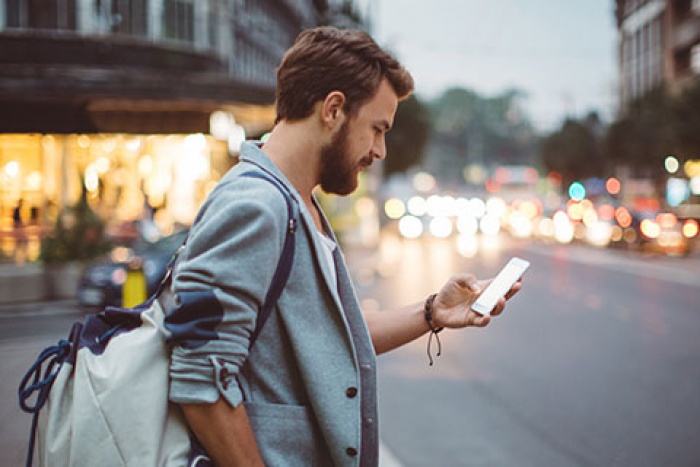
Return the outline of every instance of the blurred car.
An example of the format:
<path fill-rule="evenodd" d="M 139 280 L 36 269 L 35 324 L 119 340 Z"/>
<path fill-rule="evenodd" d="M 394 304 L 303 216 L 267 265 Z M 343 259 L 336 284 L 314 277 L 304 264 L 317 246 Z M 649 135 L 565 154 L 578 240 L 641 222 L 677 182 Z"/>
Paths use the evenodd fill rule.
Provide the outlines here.
<path fill-rule="evenodd" d="M 642 251 L 653 253 L 664 254 L 674 256 L 684 256 L 690 253 L 690 244 L 689 239 L 684 235 L 682 223 L 678 221 L 677 217 L 671 213 L 660 213 L 653 217 L 649 217 L 642 220 L 639 225 L 640 234 L 643 239 L 641 247 Z"/>
<path fill-rule="evenodd" d="M 692 251 L 692 238 L 697 235 L 673 214 L 669 212 L 643 211 L 633 211 L 619 206 L 616 212 L 616 223 L 612 229 L 610 246 L 648 253 L 676 256 L 686 256 Z"/>
<path fill-rule="evenodd" d="M 102 308 L 108 306 L 122 306 L 122 287 L 126 280 L 128 268 L 134 265 L 142 268 L 147 283 L 147 297 L 154 293 L 166 272 L 167 265 L 177 250 L 183 243 L 188 234 L 188 230 L 184 230 L 152 242 L 140 241 L 129 247 L 117 247 L 108 255 L 88 265 L 80 278 L 77 294 L 78 301 L 81 306 L 89 308 Z"/>

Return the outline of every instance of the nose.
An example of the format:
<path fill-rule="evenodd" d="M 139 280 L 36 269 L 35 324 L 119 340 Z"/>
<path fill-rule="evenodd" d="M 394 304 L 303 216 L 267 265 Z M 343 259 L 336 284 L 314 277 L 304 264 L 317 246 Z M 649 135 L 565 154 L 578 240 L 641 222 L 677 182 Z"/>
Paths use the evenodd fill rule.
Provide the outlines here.
<path fill-rule="evenodd" d="M 371 150 L 371 154 L 374 159 L 383 160 L 386 158 L 386 147 L 384 135 L 380 135 L 377 139 Z"/>

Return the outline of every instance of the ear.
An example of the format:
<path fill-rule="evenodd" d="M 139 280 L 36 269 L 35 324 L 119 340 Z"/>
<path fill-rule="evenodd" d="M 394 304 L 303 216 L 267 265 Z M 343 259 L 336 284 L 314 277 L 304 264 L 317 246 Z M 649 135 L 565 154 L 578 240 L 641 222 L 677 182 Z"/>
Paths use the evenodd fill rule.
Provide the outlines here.
<path fill-rule="evenodd" d="M 344 116 L 343 108 L 346 101 L 345 95 L 340 91 L 332 91 L 327 95 L 322 104 L 321 109 L 321 117 L 325 125 L 331 128 L 336 125 L 337 122 L 341 122 Z"/>

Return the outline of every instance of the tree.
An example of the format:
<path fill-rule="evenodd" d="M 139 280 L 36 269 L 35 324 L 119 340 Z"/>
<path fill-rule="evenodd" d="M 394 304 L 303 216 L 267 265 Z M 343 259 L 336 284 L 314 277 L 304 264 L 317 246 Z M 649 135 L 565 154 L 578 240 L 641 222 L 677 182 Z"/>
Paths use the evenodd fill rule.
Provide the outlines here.
<path fill-rule="evenodd" d="M 562 125 L 561 129 L 544 138 L 541 145 L 540 152 L 541 160 L 545 168 L 549 171 L 556 171 L 561 175 L 565 186 L 576 180 L 601 176 L 604 170 L 599 141 L 597 135 L 600 124 L 596 114 L 591 114 L 581 121 L 567 118 Z"/>
<path fill-rule="evenodd" d="M 677 146 L 680 155 L 685 158 L 700 158 L 700 78 L 695 80 L 694 84 L 685 89 L 683 93 L 679 96 L 672 105 L 672 112 L 674 116 L 676 130 Z"/>
<path fill-rule="evenodd" d="M 605 149 L 607 158 L 612 164 L 625 165 L 633 169 L 636 175 L 657 174 L 665 156 L 679 148 L 679 114 L 677 110 L 677 105 L 663 88 L 658 88 L 634 102 L 625 115 L 612 124 L 605 139 Z"/>
<path fill-rule="evenodd" d="M 525 113 L 520 107 L 520 101 L 525 95 L 517 90 L 510 90 L 494 97 L 484 97 L 470 90 L 458 88 L 448 90 L 431 104 L 433 123 L 433 138 L 431 145 L 432 171 L 443 180 L 461 181 L 463 170 L 468 164 L 477 164 L 487 167 L 502 164 L 532 164 L 535 144 L 534 130 Z"/>
<path fill-rule="evenodd" d="M 96 258 L 109 250 L 110 245 L 105 235 L 105 223 L 90 207 L 86 197 L 86 191 L 83 184 L 83 191 L 79 200 L 75 205 L 65 208 L 60 212 L 53 230 L 41 240 L 40 257 L 43 262 L 47 264 L 63 263 L 75 261 L 86 261 Z"/>

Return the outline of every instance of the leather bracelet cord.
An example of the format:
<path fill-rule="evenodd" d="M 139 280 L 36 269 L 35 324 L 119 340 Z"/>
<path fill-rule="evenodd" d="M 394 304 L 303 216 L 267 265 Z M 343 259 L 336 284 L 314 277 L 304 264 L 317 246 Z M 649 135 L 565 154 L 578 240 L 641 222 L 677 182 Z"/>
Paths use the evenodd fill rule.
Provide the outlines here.
<path fill-rule="evenodd" d="M 432 339 L 434 335 L 438 346 L 436 357 L 439 357 L 441 354 L 441 344 L 440 339 L 438 335 L 444 328 L 443 327 L 437 328 L 433 326 L 432 319 L 432 306 L 437 294 L 431 294 L 426 300 L 424 308 L 424 316 L 427 323 L 430 329 L 430 333 L 427 346 L 427 353 L 429 361 L 429 365 L 432 366 L 434 362 L 431 353 L 431 349 Z"/>

